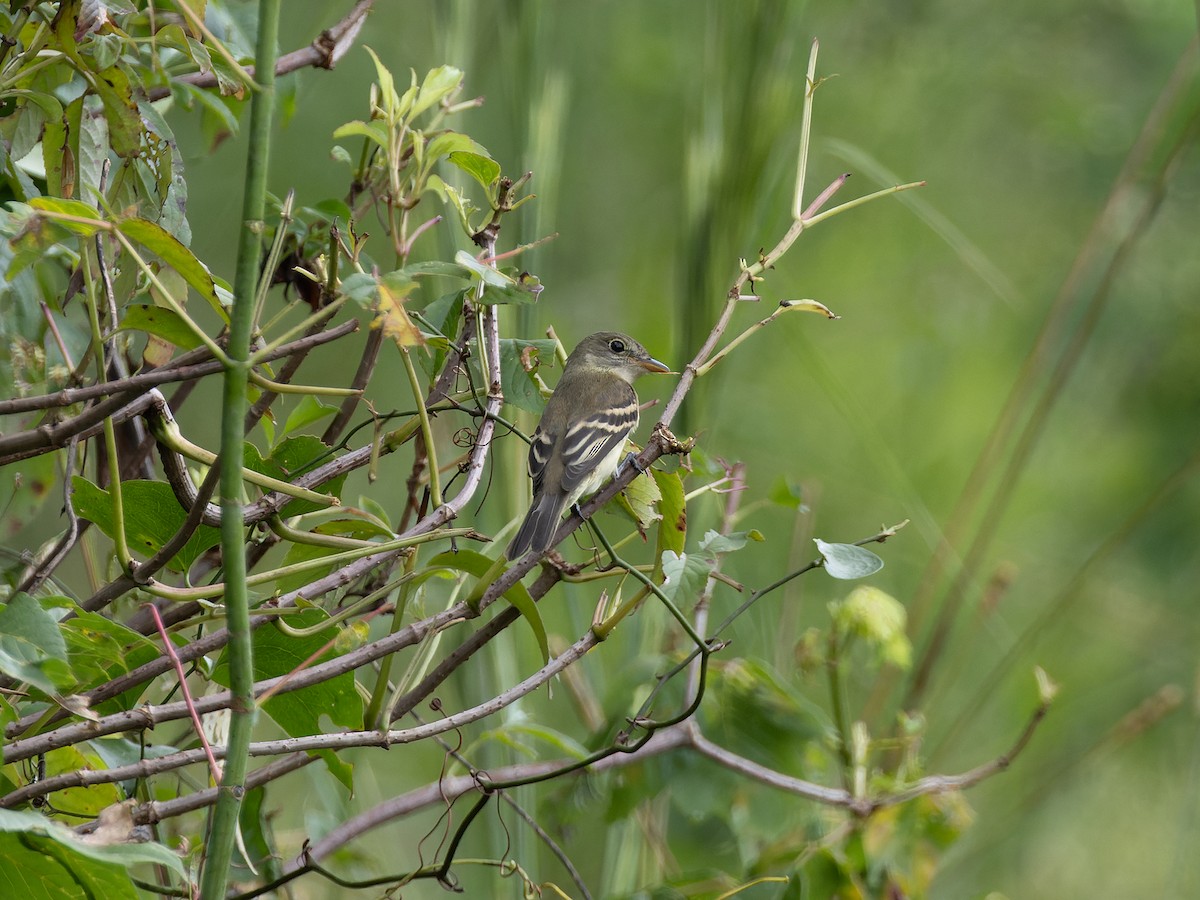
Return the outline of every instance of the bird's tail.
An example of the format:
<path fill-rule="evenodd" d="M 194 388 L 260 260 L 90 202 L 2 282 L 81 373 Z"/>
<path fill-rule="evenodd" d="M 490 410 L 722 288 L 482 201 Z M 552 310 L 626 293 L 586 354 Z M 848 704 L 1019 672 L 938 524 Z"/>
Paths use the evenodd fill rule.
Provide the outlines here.
<path fill-rule="evenodd" d="M 523 522 L 506 550 L 506 557 L 511 561 L 520 557 L 530 550 L 541 553 L 549 548 L 563 511 L 563 505 L 560 498 L 544 492 L 531 506 Z"/>

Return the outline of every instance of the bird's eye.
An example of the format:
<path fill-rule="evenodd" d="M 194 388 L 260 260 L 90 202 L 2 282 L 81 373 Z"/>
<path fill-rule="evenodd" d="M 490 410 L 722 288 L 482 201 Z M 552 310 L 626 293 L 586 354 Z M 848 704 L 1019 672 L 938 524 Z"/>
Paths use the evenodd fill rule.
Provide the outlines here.
<path fill-rule="evenodd" d="M 609 346 L 610 350 L 615 353 L 623 353 L 626 348 L 624 342 L 618 339 L 610 340 Z"/>

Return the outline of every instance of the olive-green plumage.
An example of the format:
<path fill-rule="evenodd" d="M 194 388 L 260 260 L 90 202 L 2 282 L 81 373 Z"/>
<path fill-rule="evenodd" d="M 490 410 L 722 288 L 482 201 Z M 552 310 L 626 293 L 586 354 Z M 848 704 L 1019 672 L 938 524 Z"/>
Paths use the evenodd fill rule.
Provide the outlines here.
<path fill-rule="evenodd" d="M 583 496 L 593 493 L 616 471 L 627 437 L 638 424 L 638 399 L 631 383 L 645 372 L 669 372 L 669 367 L 651 357 L 638 341 L 618 332 L 598 332 L 581 341 L 567 359 L 562 376 L 545 409 L 530 446 L 528 466 L 533 485 L 533 497 L 529 511 L 505 553 L 510 561 L 530 550 L 540 554 L 549 548 L 563 512 Z"/>

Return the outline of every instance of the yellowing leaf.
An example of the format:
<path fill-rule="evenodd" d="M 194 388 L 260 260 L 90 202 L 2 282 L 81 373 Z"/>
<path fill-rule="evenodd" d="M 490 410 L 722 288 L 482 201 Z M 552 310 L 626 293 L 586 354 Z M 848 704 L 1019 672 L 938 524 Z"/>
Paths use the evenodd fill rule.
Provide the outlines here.
<path fill-rule="evenodd" d="M 372 328 L 382 328 L 385 336 L 392 339 L 401 347 L 421 346 L 425 343 L 420 331 L 410 319 L 403 304 L 416 285 L 412 282 L 396 283 L 384 278 L 378 283 L 378 303 L 375 318 L 372 323 Z"/>

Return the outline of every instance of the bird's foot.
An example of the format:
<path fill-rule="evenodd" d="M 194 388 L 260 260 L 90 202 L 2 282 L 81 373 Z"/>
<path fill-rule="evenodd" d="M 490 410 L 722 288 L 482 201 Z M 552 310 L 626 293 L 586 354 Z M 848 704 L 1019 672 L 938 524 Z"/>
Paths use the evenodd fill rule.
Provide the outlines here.
<path fill-rule="evenodd" d="M 634 452 L 630 451 L 619 464 L 614 473 L 614 478 L 619 478 L 623 473 L 627 466 L 631 466 L 640 474 L 644 474 L 646 469 L 639 461 L 637 456 Z"/>

